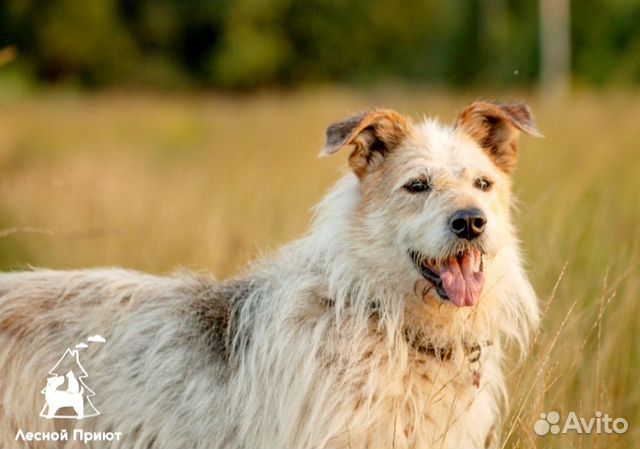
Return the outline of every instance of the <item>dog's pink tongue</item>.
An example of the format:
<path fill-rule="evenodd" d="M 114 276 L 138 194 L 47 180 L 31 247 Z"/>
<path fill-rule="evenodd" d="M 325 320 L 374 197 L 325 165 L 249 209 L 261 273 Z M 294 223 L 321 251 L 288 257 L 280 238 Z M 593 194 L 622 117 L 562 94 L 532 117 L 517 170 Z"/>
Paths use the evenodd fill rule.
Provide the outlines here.
<path fill-rule="evenodd" d="M 468 306 L 474 306 L 478 302 L 484 283 L 484 273 L 480 271 L 481 259 L 481 254 L 477 251 L 472 251 L 457 258 L 453 258 L 441 266 L 440 271 L 440 276 L 444 289 L 452 303 L 459 307 Z"/>

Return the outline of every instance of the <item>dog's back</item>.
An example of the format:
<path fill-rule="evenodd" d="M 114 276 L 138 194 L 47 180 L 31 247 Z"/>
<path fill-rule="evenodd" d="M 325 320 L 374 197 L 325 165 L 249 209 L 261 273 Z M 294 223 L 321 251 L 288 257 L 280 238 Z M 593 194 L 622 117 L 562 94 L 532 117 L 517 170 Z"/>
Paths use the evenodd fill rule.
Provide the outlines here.
<path fill-rule="evenodd" d="M 219 310 L 204 314 L 198 307 L 203 301 L 223 307 L 226 299 L 219 294 L 221 287 L 210 279 L 192 276 L 158 277 L 130 271 L 109 269 L 105 270 L 61 271 L 40 270 L 0 274 L 0 377 L 4 379 L 0 388 L 0 447 L 16 447 L 16 432 L 50 432 L 62 425 L 38 417 L 46 398 L 42 393 L 49 371 L 67 348 L 72 349 L 91 335 L 99 334 L 105 338 L 105 343 L 90 343 L 82 351 L 82 364 L 89 376 L 82 380 L 96 393 L 93 402 L 102 416 L 76 423 L 64 422 L 70 435 L 72 426 L 86 431 L 112 429 L 127 436 L 127 443 L 142 447 L 157 441 L 169 442 L 192 441 L 195 430 L 189 424 L 193 419 L 208 420 L 202 415 L 215 404 L 203 404 L 214 392 L 196 390 L 203 384 L 195 380 L 206 375 L 212 379 L 206 385 L 215 388 L 216 378 L 223 379 L 223 349 L 210 346 L 222 341 L 223 312 Z M 180 415 L 172 411 L 192 409 L 192 416 Z M 212 336 L 201 330 L 205 328 L 217 335 Z M 181 432 L 193 434 L 187 439 Z"/>

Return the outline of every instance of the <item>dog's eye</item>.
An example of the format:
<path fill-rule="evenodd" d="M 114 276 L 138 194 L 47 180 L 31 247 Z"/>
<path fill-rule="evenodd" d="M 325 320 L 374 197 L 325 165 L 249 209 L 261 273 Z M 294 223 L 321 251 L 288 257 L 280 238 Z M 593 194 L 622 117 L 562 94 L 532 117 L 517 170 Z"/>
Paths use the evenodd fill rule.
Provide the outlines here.
<path fill-rule="evenodd" d="M 427 179 L 413 179 L 408 182 L 403 186 L 406 191 L 413 193 L 419 193 L 428 191 L 431 187 Z"/>
<path fill-rule="evenodd" d="M 490 190 L 492 186 L 492 182 L 485 178 L 476 178 L 474 182 L 474 187 L 482 191 L 486 191 Z"/>

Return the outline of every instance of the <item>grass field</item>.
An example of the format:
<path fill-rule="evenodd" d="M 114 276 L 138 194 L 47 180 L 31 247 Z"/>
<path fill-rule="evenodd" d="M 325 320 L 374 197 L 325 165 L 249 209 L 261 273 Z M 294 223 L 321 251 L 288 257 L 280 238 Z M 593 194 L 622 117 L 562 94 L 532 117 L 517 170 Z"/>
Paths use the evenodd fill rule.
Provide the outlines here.
<path fill-rule="evenodd" d="M 173 96 L 115 93 L 86 96 L 53 93 L 3 99 L 0 108 L 0 268 L 17 269 L 32 265 L 60 268 L 117 265 L 161 273 L 181 266 L 209 270 L 221 278 L 231 274 L 256 255 L 303 233 L 309 221 L 312 206 L 344 170 L 346 155 L 317 160 L 326 124 L 367 106 L 384 105 L 420 118 L 425 112 L 452 121 L 456 111 L 477 96 L 396 89 L 370 93 L 356 93 L 334 88 L 295 93 L 266 93 L 249 96 L 199 95 Z M 524 139 L 515 187 L 521 203 L 515 213 L 533 281 L 545 310 L 544 327 L 524 365 L 508 371 L 512 389 L 512 411 L 504 427 L 505 448 L 640 448 L 640 154 L 639 135 L 640 95 L 627 93 L 583 94 L 566 101 L 546 101 L 521 95 L 531 104 L 546 139 Z M 570 410 L 589 420 L 598 411 L 628 420 L 629 430 L 623 435 L 535 435 L 532 427 L 541 412 L 559 411 L 564 418 Z"/>

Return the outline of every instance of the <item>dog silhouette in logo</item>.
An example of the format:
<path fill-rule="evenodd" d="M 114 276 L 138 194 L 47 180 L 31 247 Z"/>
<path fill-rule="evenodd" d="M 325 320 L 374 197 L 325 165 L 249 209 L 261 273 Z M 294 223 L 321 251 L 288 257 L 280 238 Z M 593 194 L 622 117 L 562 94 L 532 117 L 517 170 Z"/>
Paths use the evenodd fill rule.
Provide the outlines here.
<path fill-rule="evenodd" d="M 66 407 L 72 407 L 76 414 L 76 419 L 83 419 L 84 413 L 84 388 L 79 386 L 78 382 L 73 373 L 71 371 L 66 374 L 68 387 L 66 391 L 58 390 L 58 387 L 64 383 L 65 376 L 55 376 L 47 378 L 47 385 L 45 391 L 45 396 L 47 407 L 46 419 L 54 418 L 59 408 Z"/>

